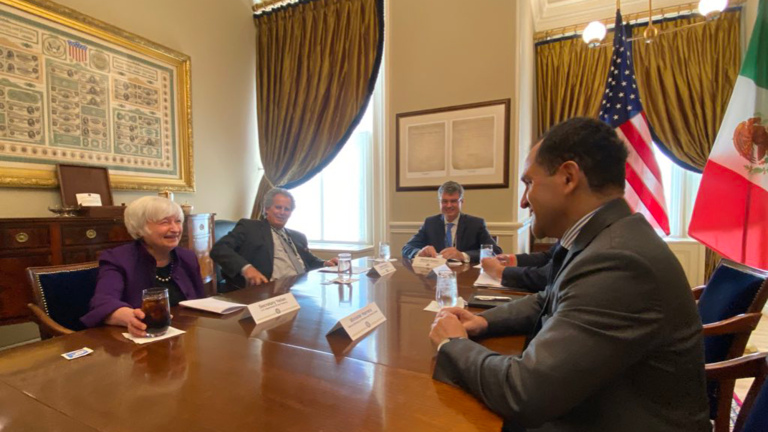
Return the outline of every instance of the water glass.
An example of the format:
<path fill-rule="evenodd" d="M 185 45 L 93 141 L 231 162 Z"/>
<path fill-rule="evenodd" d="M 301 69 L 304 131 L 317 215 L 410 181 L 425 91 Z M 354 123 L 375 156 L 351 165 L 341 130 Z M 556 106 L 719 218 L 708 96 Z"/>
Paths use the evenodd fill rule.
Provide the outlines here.
<path fill-rule="evenodd" d="M 338 256 L 338 274 L 340 279 L 344 281 L 351 280 L 352 278 L 352 272 L 351 253 L 340 253 Z"/>
<path fill-rule="evenodd" d="M 385 242 L 379 242 L 378 251 L 378 260 L 383 261 L 388 261 L 390 258 L 390 247 L 389 243 Z"/>
<path fill-rule="evenodd" d="M 495 256 L 495 254 L 493 248 L 494 244 L 482 244 L 480 250 L 480 261 L 482 264 L 482 260 L 486 258 L 491 258 Z"/>
<path fill-rule="evenodd" d="M 449 307 L 453 307 L 458 305 L 458 293 L 456 273 L 452 271 L 441 271 L 437 273 L 436 296 L 436 301 L 440 308 Z"/>
<path fill-rule="evenodd" d="M 171 323 L 171 318 L 168 291 L 166 288 L 151 288 L 142 291 L 142 305 L 141 309 L 145 315 L 143 322 L 147 326 L 146 331 L 148 337 L 157 337 L 165 334 Z"/>

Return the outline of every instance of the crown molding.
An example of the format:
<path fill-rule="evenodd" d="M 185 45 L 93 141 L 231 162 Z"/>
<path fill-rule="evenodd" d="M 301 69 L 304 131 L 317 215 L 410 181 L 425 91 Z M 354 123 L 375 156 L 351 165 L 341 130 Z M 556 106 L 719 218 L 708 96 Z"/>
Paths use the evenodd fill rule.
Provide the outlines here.
<path fill-rule="evenodd" d="M 530 0 L 533 14 L 535 30 L 537 32 L 584 23 L 595 20 L 613 19 L 615 12 L 616 2 L 607 0 Z M 648 0 L 621 0 L 621 6 L 622 14 L 638 13 L 648 10 Z M 652 2 L 654 9 L 675 6 L 688 3 L 692 0 L 656 0 Z"/>

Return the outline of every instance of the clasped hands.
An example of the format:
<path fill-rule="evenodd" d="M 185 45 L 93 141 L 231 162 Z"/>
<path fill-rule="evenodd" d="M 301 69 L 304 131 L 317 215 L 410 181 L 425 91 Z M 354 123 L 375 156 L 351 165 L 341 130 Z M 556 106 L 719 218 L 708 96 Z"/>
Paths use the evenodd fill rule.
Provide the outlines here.
<path fill-rule="evenodd" d="M 437 348 L 441 342 L 451 338 L 480 336 L 486 332 L 488 327 L 488 323 L 486 319 L 480 316 L 474 314 L 462 308 L 453 307 L 441 309 L 437 314 L 434 322 L 433 322 L 429 336 L 434 347 Z"/>
<path fill-rule="evenodd" d="M 454 247 L 445 248 L 440 251 L 439 255 L 446 259 L 452 259 L 460 261 L 464 261 L 464 257 L 461 251 Z M 432 246 L 426 246 L 420 250 L 417 256 L 434 258 L 438 256 L 436 249 Z"/>
<path fill-rule="evenodd" d="M 255 286 L 260 285 L 264 283 L 268 283 L 269 281 L 266 277 L 253 266 L 249 266 L 243 270 L 242 275 L 246 282 L 247 286 Z M 324 267 L 330 267 L 334 266 L 338 264 L 338 258 L 335 257 L 329 260 L 323 262 Z"/>
<path fill-rule="evenodd" d="M 512 254 L 501 254 L 490 258 L 486 258 L 481 261 L 481 264 L 484 272 L 497 279 L 501 279 L 505 267 L 510 266 L 517 266 L 517 261 L 516 256 Z"/>

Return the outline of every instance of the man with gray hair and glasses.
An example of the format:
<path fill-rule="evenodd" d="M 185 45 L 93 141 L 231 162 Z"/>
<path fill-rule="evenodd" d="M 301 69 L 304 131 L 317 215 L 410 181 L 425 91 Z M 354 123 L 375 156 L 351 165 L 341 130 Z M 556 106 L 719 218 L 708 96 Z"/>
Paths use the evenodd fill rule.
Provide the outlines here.
<path fill-rule="evenodd" d="M 241 219 L 232 231 L 217 242 L 211 250 L 211 257 L 221 268 L 227 282 L 238 287 L 257 285 L 273 280 L 302 274 L 308 271 L 322 267 L 336 265 L 336 258 L 326 262 L 309 252 L 307 237 L 300 232 L 284 228 L 295 208 L 294 198 L 288 190 L 280 188 L 273 188 L 266 195 L 264 201 L 264 220 Z"/>
<path fill-rule="evenodd" d="M 410 239 L 404 246 L 402 250 L 403 257 L 412 259 L 418 256 L 433 257 L 440 255 L 444 258 L 465 262 L 479 262 L 480 249 L 482 244 L 493 244 L 494 253 L 501 253 L 501 248 L 498 247 L 488 231 L 484 219 L 461 213 L 464 197 L 464 188 L 458 183 L 451 180 L 442 184 L 438 190 L 438 197 L 441 213 L 427 218 L 417 234 Z"/>

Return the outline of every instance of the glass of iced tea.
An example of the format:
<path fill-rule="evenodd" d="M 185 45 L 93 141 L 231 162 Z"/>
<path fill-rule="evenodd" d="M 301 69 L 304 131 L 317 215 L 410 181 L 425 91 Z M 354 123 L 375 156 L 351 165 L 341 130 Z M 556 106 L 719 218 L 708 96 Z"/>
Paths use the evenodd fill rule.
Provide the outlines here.
<path fill-rule="evenodd" d="M 170 306 L 168 296 L 168 290 L 165 288 L 150 288 L 142 291 L 142 306 L 141 308 L 145 315 L 143 322 L 147 325 L 146 333 L 148 337 L 156 337 L 164 335 L 169 327 L 171 322 Z"/>

